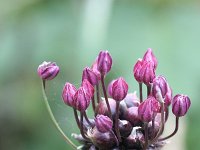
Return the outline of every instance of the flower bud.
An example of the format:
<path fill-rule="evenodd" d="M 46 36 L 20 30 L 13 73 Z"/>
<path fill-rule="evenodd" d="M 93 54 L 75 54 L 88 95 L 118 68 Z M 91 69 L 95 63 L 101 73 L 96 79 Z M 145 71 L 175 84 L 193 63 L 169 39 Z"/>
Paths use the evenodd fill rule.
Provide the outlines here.
<path fill-rule="evenodd" d="M 86 99 L 91 99 L 94 95 L 94 88 L 87 79 L 84 79 L 82 82 L 81 86 L 83 87 L 87 94 L 86 96 L 90 96 Z"/>
<path fill-rule="evenodd" d="M 152 120 L 154 116 L 154 110 L 155 108 L 153 106 L 153 97 L 151 97 L 153 96 L 149 97 L 144 101 L 142 102 L 138 108 L 138 114 L 141 120 L 145 122 L 149 122 L 152 121 Z"/>
<path fill-rule="evenodd" d="M 155 71 L 154 64 L 150 61 L 146 61 L 139 59 L 136 63 L 133 70 L 134 76 L 136 80 L 140 83 L 144 83 L 144 84 L 148 85 L 153 82 L 153 80 L 155 77 Z"/>
<path fill-rule="evenodd" d="M 108 85 L 107 90 L 109 95 L 112 96 L 112 89 L 113 83 L 117 80 L 112 80 Z"/>
<path fill-rule="evenodd" d="M 98 130 L 103 133 L 110 131 L 112 128 L 113 124 L 112 120 L 108 117 L 103 115 L 97 115 L 95 120 L 95 124 Z"/>
<path fill-rule="evenodd" d="M 100 149 L 102 150 L 106 149 L 105 150 L 111 149 L 117 146 L 117 142 L 118 142 L 114 134 L 113 135 L 113 131 L 111 131 L 103 133 L 99 131 L 95 126 L 93 129 L 88 130 L 88 133 L 87 133 L 93 144 Z"/>
<path fill-rule="evenodd" d="M 98 56 L 95 61 L 92 65 L 91 68 L 93 72 L 97 75 L 99 81 L 100 79 L 101 81 L 101 74 L 97 68 Z"/>
<path fill-rule="evenodd" d="M 132 93 L 128 93 L 126 97 L 124 99 L 124 103 L 125 101 L 126 105 L 128 108 L 133 107 L 138 107 L 140 103 L 139 104 L 139 100 L 136 94 L 136 92 Z"/>
<path fill-rule="evenodd" d="M 160 126 L 160 124 L 156 121 L 154 121 L 154 127 L 152 126 L 152 122 L 149 122 L 148 125 L 148 135 L 149 139 L 151 139 L 155 138 L 155 134 L 156 136 L 159 130 Z"/>
<path fill-rule="evenodd" d="M 74 106 L 74 101 L 73 100 L 74 94 L 75 94 L 77 90 L 76 90 L 75 86 L 68 82 L 67 81 L 63 88 L 62 94 L 62 98 L 65 104 L 72 107 Z"/>
<path fill-rule="evenodd" d="M 124 144 L 126 147 L 126 149 L 135 149 L 133 150 L 138 149 L 136 150 L 142 149 L 143 145 L 144 145 L 145 141 L 143 133 L 139 130 L 138 131 L 138 127 L 134 127 L 132 131 L 131 135 L 130 135 L 125 139 L 124 140 Z"/>
<path fill-rule="evenodd" d="M 76 92 L 74 96 L 74 107 L 78 110 L 82 112 L 86 110 L 88 107 L 90 103 L 90 96 L 86 91 L 84 88 L 85 87 L 80 87 Z"/>
<path fill-rule="evenodd" d="M 106 73 L 107 73 L 111 70 L 112 64 L 112 59 L 108 51 L 101 51 L 98 56 L 97 67 L 97 68 L 102 75 L 106 75 Z"/>
<path fill-rule="evenodd" d="M 172 111 L 175 116 L 180 117 L 184 116 L 187 112 L 191 104 L 190 99 L 187 95 L 178 94 L 173 98 L 172 105 Z"/>
<path fill-rule="evenodd" d="M 94 71 L 88 67 L 86 67 L 83 71 L 82 78 L 82 82 L 85 78 L 86 79 L 93 85 L 97 85 L 98 83 L 98 76 L 94 73 L 96 72 L 92 72 Z"/>
<path fill-rule="evenodd" d="M 172 95 L 172 91 L 168 84 L 166 79 L 164 79 L 166 78 L 162 76 L 158 76 L 153 80 L 152 93 L 156 99 L 160 102 L 165 102 L 165 103 L 168 107 L 171 103 Z"/>
<path fill-rule="evenodd" d="M 131 133 L 133 128 L 130 122 L 126 120 L 119 120 L 119 127 L 120 135 L 123 137 L 128 137 Z"/>
<path fill-rule="evenodd" d="M 141 121 L 139 116 L 138 113 L 138 107 L 132 107 L 128 108 L 128 109 L 125 115 L 125 119 L 129 121 L 133 126 L 137 126 L 140 125 Z"/>
<path fill-rule="evenodd" d="M 111 94 L 113 95 L 111 95 L 114 100 L 119 101 L 123 100 L 126 96 L 128 91 L 128 85 L 125 80 L 121 77 L 119 78 L 113 82 L 112 87 L 112 92 Z"/>
<path fill-rule="evenodd" d="M 144 62 L 145 61 L 148 61 L 152 62 L 155 69 L 157 68 L 157 64 L 158 64 L 157 60 L 154 54 L 153 53 L 152 49 L 150 48 L 149 47 L 143 57 Z"/>
<path fill-rule="evenodd" d="M 59 67 L 55 64 L 57 63 L 52 62 L 48 62 L 44 61 L 40 66 L 39 64 L 38 71 L 37 69 L 38 74 L 40 77 L 41 78 L 44 80 L 51 80 L 55 78 L 59 72 Z"/>

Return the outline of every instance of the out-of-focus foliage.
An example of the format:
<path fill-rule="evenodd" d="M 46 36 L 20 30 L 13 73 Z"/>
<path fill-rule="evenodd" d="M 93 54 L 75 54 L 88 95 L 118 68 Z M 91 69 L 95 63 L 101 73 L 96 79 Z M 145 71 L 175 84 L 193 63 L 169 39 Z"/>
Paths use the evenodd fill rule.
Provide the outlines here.
<path fill-rule="evenodd" d="M 200 2 L 196 0 L 184 0 L 180 1 L 172 0 L 151 0 L 147 1 L 125 0 L 121 1 L 109 0 L 73 0 L 69 1 L 61 0 L 0 0 L 0 150 L 41 150 L 70 149 L 59 134 L 55 129 L 48 115 L 42 99 L 41 84 L 36 72 L 37 66 L 44 60 L 49 60 L 56 61 L 61 69 L 59 76 L 54 80 L 47 83 L 47 88 L 50 99 L 50 103 L 58 121 L 69 137 L 72 132 L 77 132 L 72 114 L 72 110 L 61 101 L 60 94 L 63 86 L 66 81 L 72 82 L 78 87 L 80 84 L 81 76 L 83 67 L 92 64 L 100 49 L 108 49 L 113 57 L 114 63 L 113 68 L 107 79 L 107 83 L 112 78 L 123 76 L 129 82 L 130 92 L 138 89 L 137 84 L 133 79 L 132 68 L 138 57 L 141 57 L 145 50 L 149 47 L 153 48 L 155 54 L 159 60 L 159 64 L 157 74 L 165 74 L 170 84 L 173 88 L 174 94 L 179 93 L 184 93 L 190 95 L 192 102 L 192 106 L 187 117 L 187 128 L 184 149 L 198 150 L 200 147 L 198 143 L 198 135 L 200 135 L 199 101 L 198 99 L 200 87 L 200 66 L 199 62 L 200 48 Z M 179 136 L 183 133 L 179 132 Z"/>

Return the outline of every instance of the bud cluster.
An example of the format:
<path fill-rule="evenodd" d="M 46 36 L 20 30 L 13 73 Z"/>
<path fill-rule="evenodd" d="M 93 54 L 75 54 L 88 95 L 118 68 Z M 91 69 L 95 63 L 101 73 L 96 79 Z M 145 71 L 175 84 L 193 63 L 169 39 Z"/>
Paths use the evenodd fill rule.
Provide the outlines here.
<path fill-rule="evenodd" d="M 76 122 L 81 134 L 73 134 L 73 137 L 79 141 L 82 145 L 82 149 L 92 149 L 96 150 L 111 149 L 133 149 L 140 150 L 161 149 L 165 144 L 167 139 L 171 138 L 178 131 L 178 120 L 187 113 L 191 103 L 188 95 L 178 94 L 173 97 L 171 88 L 165 77 L 161 75 L 156 75 L 156 70 L 158 62 L 151 49 L 149 48 L 144 55 L 142 59 L 138 59 L 133 69 L 133 74 L 139 86 L 139 99 L 135 91 L 128 93 L 128 85 L 124 78 L 120 77 L 113 80 L 106 86 L 104 81 L 106 76 L 110 71 L 112 67 L 112 58 L 108 51 L 101 51 L 91 67 L 86 67 L 83 69 L 81 86 L 77 89 L 73 84 L 66 82 L 63 88 L 62 95 L 63 102 L 74 110 L 74 114 Z M 58 74 L 59 68 L 55 63 L 45 62 L 39 66 L 38 71 L 39 76 L 44 80 L 51 80 Z M 172 103 L 172 111 L 176 119 L 175 128 L 174 132 L 171 135 L 165 136 L 163 134 L 168 117 L 169 111 L 169 107 Z M 86 112 L 90 105 L 91 104 L 94 113 L 94 117 L 88 118 Z M 142 89 L 143 84 L 147 89 L 147 93 L 145 96 Z M 80 117 L 77 115 L 77 111 L 80 112 Z"/>

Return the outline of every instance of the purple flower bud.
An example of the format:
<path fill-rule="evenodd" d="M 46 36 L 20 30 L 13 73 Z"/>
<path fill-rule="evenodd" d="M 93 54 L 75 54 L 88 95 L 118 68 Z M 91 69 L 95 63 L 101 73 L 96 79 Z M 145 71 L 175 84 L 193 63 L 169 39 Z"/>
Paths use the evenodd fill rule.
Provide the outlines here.
<path fill-rule="evenodd" d="M 119 127 L 120 135 L 123 137 L 128 137 L 131 133 L 133 128 L 130 122 L 126 120 L 119 120 Z"/>
<path fill-rule="evenodd" d="M 112 93 L 111 91 L 112 97 L 113 99 L 117 101 L 121 101 L 122 100 L 126 97 L 128 90 L 128 85 L 125 80 L 121 77 L 119 78 L 113 82 L 112 89 Z"/>
<path fill-rule="evenodd" d="M 143 57 L 144 62 L 145 61 L 148 61 L 152 62 L 155 69 L 157 68 L 157 64 L 158 64 L 157 60 L 154 54 L 153 53 L 152 49 L 150 48 L 149 47 Z"/>
<path fill-rule="evenodd" d="M 83 87 L 87 94 L 86 96 L 88 96 L 87 99 L 91 99 L 94 95 L 94 88 L 87 79 L 84 79 L 82 82 L 81 86 Z"/>
<path fill-rule="evenodd" d="M 93 129 L 88 130 L 88 133 L 87 133 L 93 144 L 97 147 L 102 150 L 105 149 L 105 150 L 112 149 L 117 146 L 118 141 L 117 141 L 116 137 L 113 133 L 113 131 L 111 131 L 103 133 L 99 131 L 95 126 Z"/>
<path fill-rule="evenodd" d="M 126 120 L 130 121 L 130 123 L 134 126 L 140 125 L 141 121 L 139 116 L 138 113 L 138 107 L 132 107 L 128 108 L 126 113 L 124 117 L 125 117 Z"/>
<path fill-rule="evenodd" d="M 98 83 L 98 77 L 94 71 L 88 67 L 86 67 L 83 71 L 82 78 L 82 82 L 85 78 L 86 79 L 93 85 L 97 85 Z"/>
<path fill-rule="evenodd" d="M 59 67 L 55 64 L 57 63 L 52 62 L 48 62 L 44 61 L 40 66 L 39 64 L 38 71 L 37 69 L 38 74 L 40 77 L 41 78 L 44 80 L 51 80 L 55 78 L 59 72 Z"/>
<path fill-rule="evenodd" d="M 113 124 L 112 120 L 108 117 L 103 115 L 97 115 L 95 120 L 95 124 L 98 130 L 103 133 L 110 131 L 112 128 Z"/>
<path fill-rule="evenodd" d="M 88 107 L 90 103 L 90 96 L 86 91 L 84 88 L 85 87 L 80 87 L 76 92 L 74 96 L 74 107 L 78 110 L 82 112 L 86 110 Z"/>
<path fill-rule="evenodd" d="M 108 51 L 101 51 L 98 56 L 97 68 L 102 75 L 104 75 L 110 71 L 111 69 L 112 63 L 112 59 Z"/>
<path fill-rule="evenodd" d="M 163 102 L 163 100 L 168 107 L 171 103 L 172 95 L 172 91 L 168 84 L 166 79 L 164 78 L 166 77 L 161 76 L 157 76 L 153 81 L 152 92 L 153 95 L 159 102 Z"/>
<path fill-rule="evenodd" d="M 160 124 L 156 121 L 154 121 L 154 127 L 152 126 L 152 122 L 149 122 L 148 125 L 148 135 L 149 139 L 151 139 L 155 138 L 155 134 L 156 136 L 159 130 L 160 126 Z"/>
<path fill-rule="evenodd" d="M 179 117 L 184 116 L 187 112 L 191 104 L 190 99 L 187 95 L 178 94 L 173 98 L 172 105 L 172 111 L 175 116 Z"/>
<path fill-rule="evenodd" d="M 133 107 L 138 107 L 140 103 L 139 104 L 139 100 L 136 94 L 136 92 L 132 93 L 128 93 L 126 97 L 124 99 L 124 103 L 125 101 L 126 105 L 128 108 Z"/>
<path fill-rule="evenodd" d="M 63 88 L 62 94 L 62 98 L 65 104 L 69 106 L 74 107 L 74 99 L 73 101 L 74 94 L 75 94 L 77 90 L 76 90 L 75 86 L 68 82 L 67 81 Z"/>
<path fill-rule="evenodd" d="M 142 102 L 138 108 L 138 114 L 141 120 L 145 122 L 149 122 L 152 121 L 152 120 L 154 116 L 154 110 L 156 110 L 153 105 L 154 99 L 153 101 L 154 97 L 150 96 L 146 99 L 146 100 Z"/>
<path fill-rule="evenodd" d="M 139 59 L 136 63 L 133 70 L 134 76 L 136 80 L 140 83 L 144 83 L 144 84 L 148 85 L 153 82 L 153 80 L 155 77 L 155 71 L 154 64 L 150 61 L 146 61 Z"/>
<path fill-rule="evenodd" d="M 97 57 L 94 63 L 93 63 L 91 68 L 93 72 L 97 75 L 99 81 L 100 79 L 101 81 L 101 74 L 97 68 L 98 57 Z"/>

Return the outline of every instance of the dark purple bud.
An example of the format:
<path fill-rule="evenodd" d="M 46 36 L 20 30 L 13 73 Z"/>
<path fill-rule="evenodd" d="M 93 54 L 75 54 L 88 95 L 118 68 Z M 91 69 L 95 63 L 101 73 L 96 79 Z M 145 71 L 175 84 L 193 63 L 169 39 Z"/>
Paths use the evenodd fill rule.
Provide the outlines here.
<path fill-rule="evenodd" d="M 93 85 L 97 85 L 99 80 L 98 81 L 98 77 L 94 71 L 88 67 L 86 67 L 83 71 L 82 78 L 82 82 L 85 78 L 86 79 Z"/>
<path fill-rule="evenodd" d="M 141 120 L 145 122 L 149 122 L 152 121 L 154 113 L 153 101 L 152 100 L 153 97 L 149 97 L 144 101 L 142 102 L 138 108 L 138 114 Z"/>
<path fill-rule="evenodd" d="M 74 107 L 78 110 L 82 112 L 86 110 L 88 107 L 90 103 L 90 96 L 86 91 L 84 88 L 85 87 L 80 87 L 76 92 L 74 96 Z"/>
<path fill-rule="evenodd" d="M 139 59 L 135 65 L 133 71 L 135 79 L 140 83 L 144 83 L 144 84 L 148 85 L 153 82 L 153 80 L 155 77 L 155 71 L 154 64 L 152 62 L 148 61 L 146 61 Z"/>
<path fill-rule="evenodd" d="M 129 121 L 125 120 L 119 120 L 119 125 L 120 135 L 123 137 L 127 137 L 131 134 L 133 127 Z"/>
<path fill-rule="evenodd" d="M 57 63 L 52 62 L 48 62 L 44 61 L 41 65 L 40 64 L 37 71 L 39 76 L 39 77 L 43 79 L 44 80 L 51 80 L 55 78 L 59 72 L 59 67 L 55 64 Z"/>
<path fill-rule="evenodd" d="M 130 135 L 126 138 L 124 140 L 124 144 L 126 147 L 126 149 L 138 149 L 136 150 L 142 149 L 143 145 L 144 145 L 145 141 L 143 133 L 139 130 L 139 127 L 134 127 L 132 131 L 131 135 Z"/>
<path fill-rule="evenodd" d="M 166 77 L 161 76 L 157 76 L 153 81 L 152 92 L 153 96 L 160 102 L 165 102 L 165 103 L 168 107 L 171 103 L 172 95 L 172 91 L 168 84 L 166 79 L 164 78 Z"/>
<path fill-rule="evenodd" d="M 152 122 L 149 122 L 148 125 L 148 133 L 149 139 L 151 139 L 155 138 L 155 137 L 157 134 L 160 128 L 160 124 L 158 122 L 154 121 L 154 127 L 152 126 Z"/>
<path fill-rule="evenodd" d="M 134 126 L 140 125 L 141 121 L 139 116 L 138 113 L 138 107 L 131 107 L 129 108 L 128 108 L 126 113 L 124 117 L 125 117 L 126 121 L 127 120 Z"/>
<path fill-rule="evenodd" d="M 103 133 L 110 131 L 112 128 L 113 124 L 112 120 L 108 117 L 103 115 L 97 115 L 95 120 L 95 124 L 98 130 Z"/>
<path fill-rule="evenodd" d="M 86 79 L 85 78 L 82 82 L 81 86 L 83 87 L 87 94 L 86 96 L 90 96 L 86 98 L 88 99 L 91 99 L 94 95 L 94 88 L 90 82 Z"/>
<path fill-rule="evenodd" d="M 112 65 L 112 59 L 108 51 L 101 51 L 98 56 L 97 68 L 102 75 L 106 75 L 111 69 Z"/>
<path fill-rule="evenodd" d="M 158 64 L 157 60 L 154 54 L 153 53 L 152 49 L 150 48 L 149 47 L 143 57 L 144 62 L 145 61 L 148 61 L 152 62 L 155 69 L 157 68 L 157 64 Z"/>
<path fill-rule="evenodd" d="M 101 81 L 101 74 L 97 68 L 98 57 L 97 57 L 94 63 L 93 63 L 91 68 L 93 72 L 97 75 L 99 81 L 100 79 Z"/>
<path fill-rule="evenodd" d="M 132 93 L 128 93 L 126 97 L 124 99 L 124 103 L 125 101 L 126 105 L 128 108 L 133 107 L 138 107 L 140 103 L 139 104 L 139 100 L 136 94 L 136 92 Z"/>
<path fill-rule="evenodd" d="M 77 90 L 76 90 L 75 86 L 68 82 L 67 81 L 63 88 L 62 94 L 62 98 L 65 104 L 69 106 L 74 107 L 74 102 L 73 97 L 74 99 L 74 94 L 75 94 Z"/>
<path fill-rule="evenodd" d="M 190 98 L 186 95 L 178 94 L 173 98 L 172 105 L 172 111 L 175 116 L 180 117 L 184 116 L 187 112 L 191 104 Z"/>
<path fill-rule="evenodd" d="M 119 78 L 113 82 L 112 87 L 111 91 L 112 89 L 111 95 L 112 93 L 112 98 L 117 101 L 119 101 L 123 100 L 126 96 L 128 92 L 128 85 L 125 80 L 121 77 Z"/>
<path fill-rule="evenodd" d="M 106 149 L 105 150 L 111 149 L 117 146 L 117 142 L 118 142 L 115 135 L 114 135 L 113 131 L 111 131 L 103 133 L 99 131 L 95 126 L 94 128 L 89 130 L 88 133 L 88 135 L 94 145 L 100 149 L 102 150 Z"/>

